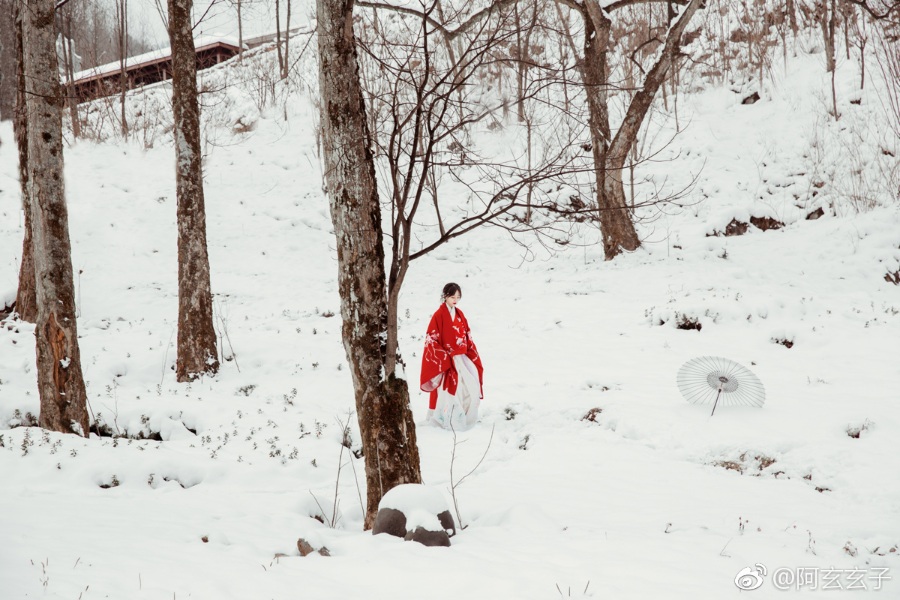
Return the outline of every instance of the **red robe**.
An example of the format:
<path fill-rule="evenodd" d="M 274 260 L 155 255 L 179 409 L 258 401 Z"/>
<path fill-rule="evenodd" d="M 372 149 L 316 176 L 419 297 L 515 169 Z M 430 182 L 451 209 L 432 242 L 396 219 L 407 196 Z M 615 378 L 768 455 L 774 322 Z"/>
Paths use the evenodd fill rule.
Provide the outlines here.
<path fill-rule="evenodd" d="M 431 319 L 427 331 L 421 369 L 420 390 L 431 393 L 429 407 L 433 410 L 436 406 L 438 388 L 443 387 L 451 396 L 456 394 L 459 378 L 452 357 L 456 355 L 466 355 L 477 368 L 481 388 L 479 397 L 483 398 L 483 366 L 471 334 L 466 318 L 460 309 L 455 308 L 455 318 L 451 316 L 447 303 L 442 303 Z"/>

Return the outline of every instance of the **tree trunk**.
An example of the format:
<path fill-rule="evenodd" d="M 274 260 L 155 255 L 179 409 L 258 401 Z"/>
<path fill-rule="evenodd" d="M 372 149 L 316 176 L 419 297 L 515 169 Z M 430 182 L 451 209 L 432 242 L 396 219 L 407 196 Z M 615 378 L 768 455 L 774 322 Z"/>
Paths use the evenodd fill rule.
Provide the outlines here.
<path fill-rule="evenodd" d="M 279 68 L 279 73 L 284 73 L 284 63 L 281 45 L 280 11 L 280 4 L 279 0 L 275 0 L 276 44 L 277 57 Z"/>
<path fill-rule="evenodd" d="M 582 15 L 585 23 L 584 60 L 583 74 L 588 108 L 600 225 L 606 260 L 611 260 L 624 250 L 633 251 L 641 245 L 625 201 L 620 172 L 614 173 L 609 170 L 608 150 L 611 136 L 608 106 L 608 69 L 607 54 L 610 42 L 611 21 L 593 0 L 588 0 Z"/>
<path fill-rule="evenodd" d="M 86 392 L 81 369 L 75 313 L 75 302 L 63 172 L 62 115 L 64 103 L 59 79 L 55 40 L 55 0 L 30 0 L 23 16 L 23 51 L 26 94 L 29 170 L 27 199 L 32 204 L 32 227 L 38 316 L 35 328 L 41 427 L 60 432 L 72 432 L 87 436 L 89 429 L 86 402 Z"/>
<path fill-rule="evenodd" d="M 408 268 L 409 258 L 408 253 L 402 259 L 403 265 L 400 269 L 401 273 L 397 279 L 389 283 L 388 287 L 387 306 L 387 334 L 385 354 L 385 370 L 388 372 L 396 372 L 397 364 L 401 359 L 399 353 L 398 327 L 399 297 L 403 279 Z"/>
<path fill-rule="evenodd" d="M 66 68 L 68 83 L 66 87 L 66 100 L 69 106 L 69 114 L 72 121 L 72 137 L 81 138 L 81 121 L 78 120 L 78 98 L 75 94 L 75 57 L 74 44 L 65 44 L 69 49 L 69 55 Z M 72 40 L 72 17 L 71 12 L 66 20 L 67 25 L 68 39 Z"/>
<path fill-rule="evenodd" d="M 850 23 L 851 19 L 855 18 L 855 8 L 851 5 L 848 6 L 846 3 L 842 3 L 842 18 L 841 20 L 844 37 L 845 50 L 847 62 L 851 59 L 851 54 L 850 49 L 851 45 L 850 40 Z"/>
<path fill-rule="evenodd" d="M 412 214 L 404 216 L 405 208 L 401 206 L 393 208 L 399 213 L 394 224 L 391 264 L 388 278 L 387 295 L 387 338 L 385 357 L 385 372 L 394 373 L 398 363 L 403 364 L 399 351 L 398 330 L 399 296 L 410 262 Z"/>
<path fill-rule="evenodd" d="M 64 50 L 66 78 L 67 82 L 65 89 L 66 93 L 66 99 L 70 115 L 72 126 L 72 133 L 74 138 L 78 138 L 81 136 L 80 127 L 80 122 L 78 116 L 78 101 L 75 94 L 74 77 L 74 44 L 72 36 L 72 22 L 71 11 L 68 15 L 62 16 L 62 21 L 65 26 L 64 42 L 63 46 Z"/>
<path fill-rule="evenodd" d="M 840 116 L 837 105 L 836 94 L 836 51 L 835 34 L 837 15 L 837 0 L 831 0 L 831 6 L 829 11 L 827 5 L 828 0 L 826 0 L 826 13 L 828 17 L 826 40 L 826 51 L 827 71 L 831 73 L 831 87 L 833 106 L 833 112 L 835 120 L 839 120 Z"/>
<path fill-rule="evenodd" d="M 203 374 L 215 374 L 219 368 L 215 331 L 213 325 L 212 300 L 206 233 L 206 222 L 201 160 L 200 113 L 197 95 L 195 46 L 193 42 L 191 16 L 192 0 L 168 0 L 170 42 L 172 50 L 172 96 L 176 161 L 176 187 L 177 201 L 179 301 L 176 378 L 179 382 L 190 381 Z"/>
<path fill-rule="evenodd" d="M 239 43 L 238 52 L 238 61 L 242 63 L 243 59 L 243 41 L 242 18 L 242 0 L 237 0 L 237 19 Z"/>
<path fill-rule="evenodd" d="M 122 138 L 127 140 L 128 136 L 128 128 L 126 112 L 126 94 L 128 87 L 128 79 L 126 67 L 127 51 L 127 0 L 117 0 L 116 5 L 117 28 L 118 40 L 118 48 L 120 67 L 120 121 Z"/>
<path fill-rule="evenodd" d="M 562 38 L 559 49 L 559 55 L 564 58 L 566 55 L 561 42 L 565 42 L 566 46 L 571 52 L 573 57 L 577 61 L 578 54 L 576 45 L 572 36 L 568 18 L 563 13 L 559 2 L 553 2 L 554 7 L 562 30 Z M 570 110 L 569 106 L 570 102 L 568 92 L 568 77 L 563 77 L 562 81 L 564 101 L 564 110 L 567 114 Z M 565 59 L 561 64 L 566 64 Z"/>
<path fill-rule="evenodd" d="M 286 0 L 287 7 L 286 10 L 285 44 L 284 55 L 284 62 L 281 75 L 281 79 L 287 79 L 289 72 L 289 55 L 290 33 L 291 11 L 291 0 Z"/>
<path fill-rule="evenodd" d="M 399 484 L 421 482 L 415 427 L 409 405 L 408 387 L 405 380 L 386 370 L 387 304 L 380 208 L 363 98 L 360 85 L 352 17 L 353 0 L 317 0 L 321 116 L 326 183 L 337 246 L 342 320 L 342 336 L 353 380 L 357 413 L 366 464 L 367 498 L 365 529 L 371 528 L 381 496 Z"/>
<path fill-rule="evenodd" d="M 7 120 L 14 117 L 15 111 L 16 93 L 15 95 L 16 49 L 15 45 L 16 31 L 15 16 L 17 3 L 13 0 L 0 0 L 0 120 Z"/>
<path fill-rule="evenodd" d="M 606 158 L 606 177 L 604 183 L 604 195 L 612 209 L 608 212 L 625 214 L 619 219 L 622 224 L 628 216 L 625 206 L 625 196 L 622 178 L 622 172 L 630 148 L 634 145 L 642 124 L 657 91 L 664 82 L 667 74 L 672 65 L 681 45 L 681 38 L 694 13 L 700 8 L 701 0 L 690 0 L 670 29 L 659 57 L 648 73 L 641 88 L 636 92 L 629 105 L 621 126 L 610 144 Z M 607 235 L 604 230 L 604 240 L 607 260 L 619 253 L 618 248 L 606 244 Z M 640 243 L 635 233 L 633 238 L 624 238 L 632 247 L 621 243 L 622 249 L 634 250 Z M 633 234 L 635 229 L 628 218 L 628 233 Z"/>
<path fill-rule="evenodd" d="M 868 40 L 865 36 L 861 36 L 859 45 L 860 55 L 860 90 L 864 90 L 866 72 L 865 49 Z M 862 25 L 864 28 L 864 20 Z"/>
<path fill-rule="evenodd" d="M 520 10 L 520 3 L 516 2 L 513 8 L 514 12 L 514 17 L 516 48 L 516 64 L 515 68 L 516 78 L 516 86 L 517 98 L 516 102 L 517 110 L 517 117 L 520 124 L 525 121 L 524 103 L 524 89 L 525 71 L 526 67 L 525 62 L 525 58 L 527 51 L 522 40 L 523 31 Z"/>
<path fill-rule="evenodd" d="M 790 27 L 792 34 L 793 39 L 796 40 L 798 29 L 795 4 L 795 0 L 786 0 L 786 8 L 787 16 Z"/>
<path fill-rule="evenodd" d="M 16 303 L 16 312 L 21 320 L 32 323 L 37 323 L 37 305 L 32 233 L 31 205 L 29 200 L 28 129 L 24 68 L 23 27 L 24 13 L 20 10 L 21 4 L 16 1 L 15 28 L 16 75 L 16 104 L 14 120 L 14 130 L 18 153 L 20 189 L 24 214 L 24 236 Z"/>
<path fill-rule="evenodd" d="M 829 7 L 829 0 L 821 0 L 822 3 L 818 6 L 820 19 L 820 27 L 822 31 L 825 45 L 826 71 L 832 73 L 835 69 L 835 43 L 834 34 L 835 18 L 833 8 Z"/>

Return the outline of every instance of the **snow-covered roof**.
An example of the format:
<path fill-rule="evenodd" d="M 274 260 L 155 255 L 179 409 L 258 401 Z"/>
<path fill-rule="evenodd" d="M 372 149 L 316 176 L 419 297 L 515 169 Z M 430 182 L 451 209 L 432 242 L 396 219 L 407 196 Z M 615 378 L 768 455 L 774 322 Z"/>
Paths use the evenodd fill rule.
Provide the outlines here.
<path fill-rule="evenodd" d="M 126 70 L 142 65 L 155 63 L 169 59 L 171 55 L 171 47 L 167 46 L 145 53 L 129 57 L 125 61 Z M 233 37 L 213 34 L 214 35 L 200 35 L 194 39 L 195 51 L 199 51 L 220 44 L 239 48 L 238 40 Z M 89 68 L 75 73 L 72 80 L 77 81 L 95 78 L 120 71 L 122 67 L 119 61 L 109 63 Z"/>

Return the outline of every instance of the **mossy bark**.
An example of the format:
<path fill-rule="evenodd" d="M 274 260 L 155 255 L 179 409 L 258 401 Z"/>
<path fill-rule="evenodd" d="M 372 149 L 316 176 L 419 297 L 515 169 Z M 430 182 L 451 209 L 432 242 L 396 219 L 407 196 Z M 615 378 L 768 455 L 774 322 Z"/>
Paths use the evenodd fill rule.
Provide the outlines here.
<path fill-rule="evenodd" d="M 30 203 L 37 307 L 36 336 L 38 385 L 40 400 L 40 425 L 46 429 L 88 435 L 86 392 L 82 373 L 75 314 L 73 275 L 63 172 L 62 114 L 64 101 L 58 76 L 54 0 L 31 0 L 22 14 L 23 60 L 26 99 L 28 171 L 26 200 Z"/>
<path fill-rule="evenodd" d="M 353 26 L 351 0 L 317 0 L 321 116 L 326 184 L 337 245 L 343 340 L 353 380 L 357 413 L 366 465 L 367 500 L 365 528 L 372 528 L 381 497 L 396 485 L 421 482 L 415 427 L 409 405 L 409 394 L 406 381 L 387 369 L 387 334 L 388 316 L 380 208 L 364 102 L 360 85 Z"/>
<path fill-rule="evenodd" d="M 200 126 L 200 112 L 197 93 L 196 58 L 192 32 L 192 0 L 168 0 L 169 34 L 172 51 L 174 135 L 176 160 L 176 189 L 177 203 L 179 303 L 177 341 L 176 377 L 179 382 L 190 381 L 203 374 L 215 374 L 219 367 L 216 333 L 214 329 L 210 271 L 207 246 Z"/>

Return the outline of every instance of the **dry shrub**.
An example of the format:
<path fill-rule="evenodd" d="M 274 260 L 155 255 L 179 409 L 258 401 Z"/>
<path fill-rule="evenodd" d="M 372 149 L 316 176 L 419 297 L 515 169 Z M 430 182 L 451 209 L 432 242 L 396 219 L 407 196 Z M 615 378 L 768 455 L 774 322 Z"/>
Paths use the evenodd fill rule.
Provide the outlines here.
<path fill-rule="evenodd" d="M 588 421 L 594 423 L 598 422 L 599 416 L 602 412 L 603 409 L 599 407 L 594 407 L 589 410 L 581 419 L 583 421 Z"/>

